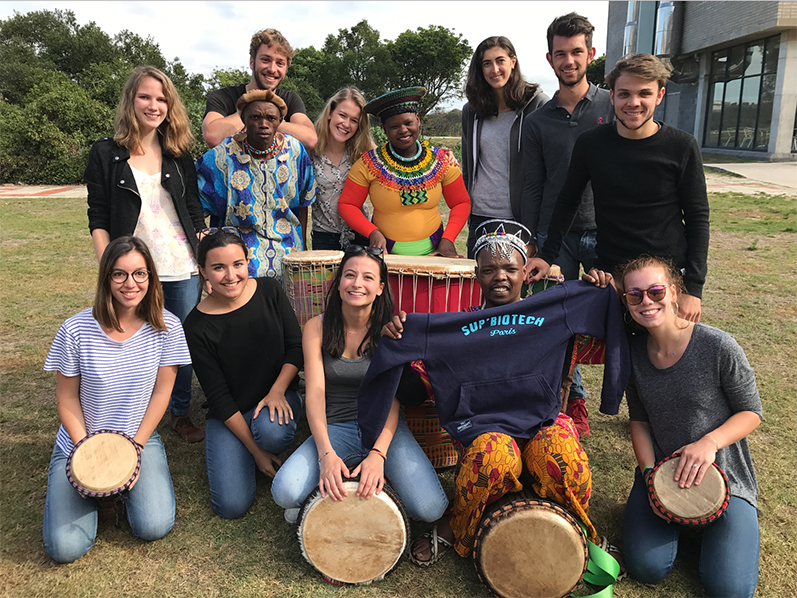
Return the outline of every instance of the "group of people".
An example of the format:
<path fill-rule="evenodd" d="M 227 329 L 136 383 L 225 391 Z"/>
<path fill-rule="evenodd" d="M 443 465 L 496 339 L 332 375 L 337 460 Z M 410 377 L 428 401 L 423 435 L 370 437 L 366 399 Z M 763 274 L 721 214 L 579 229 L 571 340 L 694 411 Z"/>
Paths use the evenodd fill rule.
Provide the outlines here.
<path fill-rule="evenodd" d="M 607 77 L 608 91 L 586 81 L 594 26 L 573 12 L 549 25 L 546 56 L 560 84 L 552 99 L 523 78 L 514 47 L 506 37 L 488 37 L 477 47 L 468 71 L 462 120 L 462 168 L 450 152 L 420 140 L 420 86 L 394 90 L 369 102 L 353 87 L 334 94 L 313 125 L 297 93 L 279 88 L 295 52 L 278 30 L 265 29 L 251 38 L 249 82 L 211 92 L 201 130 L 211 149 L 193 163 L 187 114 L 170 79 L 155 67 L 137 67 L 126 83 L 116 114 L 114 136 L 93 144 L 86 169 L 89 226 L 100 269 L 94 307 L 68 319 L 57 334 L 44 368 L 55 371 L 60 427 L 50 465 L 43 529 L 46 552 L 57 562 L 72 562 L 90 550 L 97 531 L 98 503 L 72 488 L 63 468 L 73 447 L 93 431 L 114 430 L 128 434 L 141 449 L 141 470 L 126 499 L 127 516 L 134 534 L 149 541 L 166 536 L 175 521 L 174 491 L 157 425 L 168 408 L 173 429 L 188 442 L 204 441 L 212 509 L 223 518 L 241 518 L 255 501 L 257 470 L 272 478 L 271 495 L 291 522 L 314 487 L 337 501 L 347 492 L 343 480 L 359 474 L 358 497 L 368 499 L 389 480 L 412 518 L 435 525 L 411 545 L 410 558 L 419 565 L 433 565 L 451 545 L 460 556 L 469 556 L 480 517 L 489 503 L 521 487 L 524 471 L 538 495 L 561 504 L 583 523 L 590 542 L 601 542 L 588 514 L 593 479 L 581 440 L 589 434 L 584 389 L 576 369 L 564 410 L 559 393 L 568 337 L 581 332 L 606 339 L 607 359 L 600 410 L 614 415 L 625 391 L 638 467 L 626 508 L 623 544 L 629 575 L 648 584 L 662 580 L 673 568 L 680 528 L 661 520 L 647 499 L 646 480 L 655 463 L 676 451 L 682 454 L 676 477 L 682 487 L 698 484 L 715 460 L 729 474 L 731 501 L 724 516 L 704 530 L 700 578 L 711 596 L 753 596 L 758 578 L 757 486 L 746 438 L 763 417 L 753 371 L 731 335 L 699 323 L 708 245 L 708 205 L 699 148 L 694 138 L 652 118 L 664 95 L 669 68 L 653 56 L 638 54 L 621 59 Z M 447 320 L 394 313 L 384 254 L 459 256 L 454 242 L 467 223 L 467 249 L 485 302 Z M 455 440 L 460 454 L 451 504 L 433 468 L 407 427 L 402 408 L 419 372 L 401 365 L 423 359 L 423 384 L 434 390 L 441 422 Z M 301 328 L 279 281 L 284 256 L 307 247 L 309 220 L 312 248 L 344 250 L 323 312 Z M 570 282 L 524 300 L 525 286 L 541 278 L 555 262 Z M 208 403 L 205 429 L 190 420 L 192 363 Z M 480 334 L 485 320 L 508 318 L 529 324 L 499 335 Z M 283 462 L 304 409 L 312 434 Z M 389 142 L 377 147 L 370 135 L 370 115 L 379 119 Z M 440 198 L 451 208 L 447 223 L 439 215 Z M 304 400 L 296 375 L 304 370 Z"/>

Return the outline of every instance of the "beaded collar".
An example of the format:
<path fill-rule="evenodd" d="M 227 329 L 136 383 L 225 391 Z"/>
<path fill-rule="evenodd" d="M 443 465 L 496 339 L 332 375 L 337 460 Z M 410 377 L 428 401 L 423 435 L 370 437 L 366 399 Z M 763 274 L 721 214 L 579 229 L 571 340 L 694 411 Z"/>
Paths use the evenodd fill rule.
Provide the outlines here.
<path fill-rule="evenodd" d="M 255 158 L 268 158 L 276 154 L 279 147 L 278 139 L 275 136 L 270 146 L 264 150 L 260 150 L 249 144 L 247 140 L 243 140 L 243 148 L 246 153 Z"/>
<path fill-rule="evenodd" d="M 363 154 L 363 160 L 368 169 L 378 178 L 381 184 L 400 193 L 402 204 L 407 205 L 423 203 L 427 200 L 425 191 L 437 185 L 447 171 L 450 164 L 441 150 L 431 147 L 427 141 L 422 141 L 420 145 L 420 153 L 416 159 L 408 161 L 400 160 L 386 144 Z"/>

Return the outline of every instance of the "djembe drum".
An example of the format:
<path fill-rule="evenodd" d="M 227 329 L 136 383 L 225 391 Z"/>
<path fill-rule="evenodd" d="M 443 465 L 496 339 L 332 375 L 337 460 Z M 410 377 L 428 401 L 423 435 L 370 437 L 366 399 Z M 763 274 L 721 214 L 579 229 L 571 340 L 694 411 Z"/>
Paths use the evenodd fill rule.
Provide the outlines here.
<path fill-rule="evenodd" d="M 458 312 L 482 302 L 481 290 L 475 279 L 476 260 L 430 256 L 385 255 L 389 276 L 389 281 L 395 304 L 396 312 L 424 313 Z M 455 465 L 458 457 L 449 434 L 440 425 L 434 401 L 430 398 L 419 407 L 407 407 L 405 414 L 407 425 L 434 467 L 439 468 Z"/>
<path fill-rule="evenodd" d="M 522 597 L 559 598 L 569 595 L 583 577 L 589 558 L 587 540 L 576 518 L 556 503 L 534 497 L 530 492 L 509 493 L 487 507 L 474 539 L 473 556 L 478 576 L 497 596 L 508 598 Z"/>
<path fill-rule="evenodd" d="M 312 250 L 290 253 L 283 258 L 283 287 L 292 304 L 298 320 L 302 327 L 313 317 L 324 312 L 327 294 L 343 257 L 343 251 L 325 250 Z"/>
<path fill-rule="evenodd" d="M 335 501 L 330 497 L 322 498 L 319 488 L 310 494 L 301 508 L 297 533 L 303 557 L 328 581 L 338 584 L 367 584 L 381 579 L 395 568 L 407 550 L 410 536 L 409 520 L 398 497 L 386 483 L 381 492 L 364 501 L 355 495 L 359 482 L 355 479 L 343 481 L 349 495 L 341 501 Z"/>
<path fill-rule="evenodd" d="M 104 430 L 89 435 L 76 444 L 67 459 L 66 474 L 70 482 L 83 497 L 102 498 L 118 495 L 129 489 L 139 474 L 141 463 L 141 448 L 126 434 L 114 431 Z"/>
<path fill-rule="evenodd" d="M 715 463 L 707 470 L 701 483 L 697 485 L 693 483 L 690 488 L 681 488 L 673 478 L 680 459 L 680 454 L 674 454 L 658 463 L 648 477 L 648 492 L 656 509 L 670 521 L 684 525 L 701 526 L 711 523 L 721 516 L 727 508 L 730 497 L 728 480 L 726 475 L 719 466 Z"/>

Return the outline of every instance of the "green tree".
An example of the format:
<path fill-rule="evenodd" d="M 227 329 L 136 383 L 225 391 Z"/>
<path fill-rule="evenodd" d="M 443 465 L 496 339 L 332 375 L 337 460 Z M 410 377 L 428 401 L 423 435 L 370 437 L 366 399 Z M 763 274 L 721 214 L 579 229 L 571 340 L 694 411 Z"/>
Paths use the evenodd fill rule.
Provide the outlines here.
<path fill-rule="evenodd" d="M 443 100 L 453 97 L 462 97 L 463 81 L 466 61 L 472 54 L 473 50 L 462 36 L 444 27 L 434 25 L 427 28 L 420 27 L 414 31 L 408 30 L 400 34 L 395 41 L 388 45 L 395 68 L 393 87 L 400 87 L 418 85 L 425 87 L 428 93 L 422 101 L 420 114 L 422 118 Z"/>
<path fill-rule="evenodd" d="M 586 77 L 588 81 L 601 88 L 605 88 L 609 87 L 605 83 L 605 54 L 591 61 L 587 67 Z"/>

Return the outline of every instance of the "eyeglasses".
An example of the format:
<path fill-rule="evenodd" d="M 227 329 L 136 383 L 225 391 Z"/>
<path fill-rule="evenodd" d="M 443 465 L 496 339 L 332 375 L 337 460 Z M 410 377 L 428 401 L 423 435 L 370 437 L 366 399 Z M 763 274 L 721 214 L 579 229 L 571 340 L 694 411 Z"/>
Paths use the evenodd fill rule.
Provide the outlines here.
<path fill-rule="evenodd" d="M 373 246 L 363 246 L 355 244 L 351 244 L 346 247 L 345 252 L 354 254 L 364 252 L 370 255 L 382 258 L 384 251 L 382 248 Z"/>
<path fill-rule="evenodd" d="M 124 284 L 127 280 L 130 275 L 136 283 L 142 283 L 148 280 L 150 272 L 147 270 L 137 270 L 131 273 L 121 270 L 115 270 L 111 272 L 110 277 L 113 282 L 119 284 Z"/>
<path fill-rule="evenodd" d="M 233 234 L 237 236 L 241 235 L 236 227 L 228 226 L 224 226 L 222 227 L 212 227 L 203 229 L 199 231 L 201 235 L 205 236 L 210 235 L 216 234 L 220 232 L 225 232 L 229 234 Z"/>
<path fill-rule="evenodd" d="M 644 290 L 631 290 L 623 294 L 623 296 L 629 305 L 637 305 L 642 302 L 645 294 L 648 296 L 651 301 L 660 301 L 664 299 L 666 295 L 667 288 L 665 285 L 657 284 L 658 285 L 653 285 Z"/>

